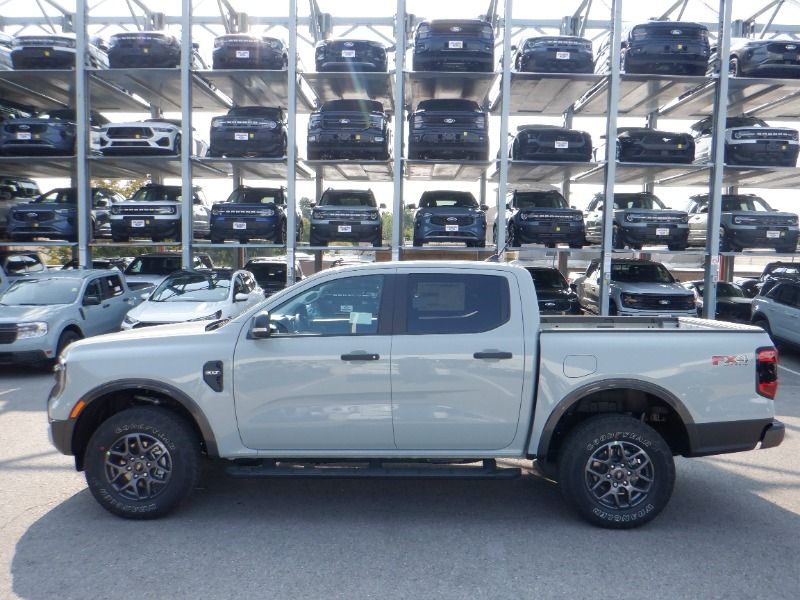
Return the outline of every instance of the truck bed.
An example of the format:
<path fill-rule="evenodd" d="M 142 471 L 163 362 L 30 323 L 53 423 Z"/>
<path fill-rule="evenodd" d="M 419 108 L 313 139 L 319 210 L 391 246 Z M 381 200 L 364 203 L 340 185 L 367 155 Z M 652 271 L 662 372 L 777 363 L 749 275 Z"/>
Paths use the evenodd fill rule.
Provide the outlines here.
<path fill-rule="evenodd" d="M 709 332 L 718 331 L 763 331 L 755 326 L 687 317 L 610 317 L 588 316 L 542 316 L 540 322 L 540 329 L 543 334 L 557 330 L 594 330 L 598 329 L 621 330 L 646 330 L 653 329 L 699 331 Z"/>

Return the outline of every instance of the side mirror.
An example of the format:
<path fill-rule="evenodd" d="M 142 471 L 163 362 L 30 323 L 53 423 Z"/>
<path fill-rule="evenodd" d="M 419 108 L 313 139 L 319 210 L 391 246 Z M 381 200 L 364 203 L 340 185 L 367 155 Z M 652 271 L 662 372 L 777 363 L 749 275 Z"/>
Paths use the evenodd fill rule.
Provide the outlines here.
<path fill-rule="evenodd" d="M 386 209 L 386 205 L 385 203 L 381 203 L 379 206 L 380 209 Z"/>
<path fill-rule="evenodd" d="M 487 211 L 489 210 L 489 206 L 485 204 L 482 204 L 478 207 L 483 211 Z"/>
<path fill-rule="evenodd" d="M 313 207 L 317 206 L 317 202 L 315 201 L 310 201 L 309 204 L 309 206 L 313 208 Z"/>
<path fill-rule="evenodd" d="M 385 48 L 385 50 L 387 53 L 396 51 L 396 46 L 394 45 L 390 45 Z"/>
<path fill-rule="evenodd" d="M 577 292 L 577 285 L 574 283 L 570 283 L 569 285 L 570 289 L 574 292 Z"/>
<path fill-rule="evenodd" d="M 248 301 L 249 297 L 249 294 L 245 293 L 236 293 L 234 297 L 234 302 L 244 302 Z"/>
<path fill-rule="evenodd" d="M 406 210 L 414 210 L 416 209 L 416 205 L 413 203 L 409 203 L 411 204 L 406 204 L 405 207 Z"/>
<path fill-rule="evenodd" d="M 570 205 L 570 208 L 573 209 L 577 209 L 577 206 L 575 205 Z"/>
<path fill-rule="evenodd" d="M 515 45 L 511 45 L 510 48 L 511 51 L 514 52 L 518 49 L 517 45 L 513 44 Z"/>
<path fill-rule="evenodd" d="M 195 50 L 199 50 L 200 46 L 201 45 L 197 42 L 193 42 L 192 44 L 192 48 Z"/>
<path fill-rule="evenodd" d="M 507 210 L 511 210 L 512 208 L 511 202 L 507 202 L 506 204 L 506 208 Z"/>
<path fill-rule="evenodd" d="M 97 296 L 86 296 L 83 301 L 83 305 L 86 306 L 97 306 L 101 304 L 101 299 Z"/>
<path fill-rule="evenodd" d="M 248 338 L 252 339 L 264 339 L 271 336 L 270 321 L 270 317 L 269 313 L 262 313 L 255 316 L 252 323 Z"/>

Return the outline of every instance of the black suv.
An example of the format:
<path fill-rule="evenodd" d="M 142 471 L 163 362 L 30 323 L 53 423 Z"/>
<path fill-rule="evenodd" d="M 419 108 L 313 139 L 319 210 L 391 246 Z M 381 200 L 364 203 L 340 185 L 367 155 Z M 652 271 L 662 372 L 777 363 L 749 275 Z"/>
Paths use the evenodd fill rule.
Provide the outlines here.
<path fill-rule="evenodd" d="M 252 257 L 242 268 L 252 273 L 258 284 L 264 292 L 266 298 L 281 290 L 286 288 L 287 280 L 287 268 L 286 257 Z M 298 262 L 295 262 L 295 281 L 301 281 L 304 277 L 302 271 Z"/>
<path fill-rule="evenodd" d="M 464 242 L 467 247 L 485 247 L 486 239 L 486 205 L 479 205 L 471 192 L 443 190 L 445 191 L 427 191 L 422 194 L 414 217 L 413 244 L 416 248 L 427 242 Z M 415 205 L 411 204 L 408 208 L 413 209 Z"/>
<path fill-rule="evenodd" d="M 70 69 L 75 67 L 76 57 L 76 33 L 65 33 L 56 34 L 37 34 L 19 35 L 15 37 L 12 43 L 11 59 L 14 69 Z M 101 37 L 94 36 L 88 41 L 86 65 L 95 68 L 108 68 L 107 47 L 105 42 Z"/>
<path fill-rule="evenodd" d="M 540 125 L 525 125 L 518 127 L 517 133 L 509 147 L 509 157 L 514 160 L 533 161 L 564 161 L 587 162 L 592 159 L 592 137 L 586 132 L 549 125 Z"/>
<path fill-rule="evenodd" d="M 108 59 L 110 68 L 176 68 L 180 65 L 181 55 L 181 43 L 177 37 L 164 31 L 139 31 L 119 33 L 112 35 L 109 40 Z M 199 54 L 199 44 L 192 43 L 192 69 L 206 69 L 207 66 Z"/>
<path fill-rule="evenodd" d="M 390 134 L 388 123 L 388 116 L 384 111 L 381 103 L 373 100 L 352 100 L 334 100 L 326 103 L 317 111 L 311 114 L 308 124 L 307 155 L 309 160 L 358 158 L 362 159 L 385 160 L 389 159 Z"/>
<path fill-rule="evenodd" d="M 285 70 L 288 66 L 288 49 L 285 43 L 277 38 L 244 33 L 236 33 L 217 36 L 214 41 L 214 48 L 212 56 L 212 64 L 214 69 L 252 69 Z"/>
<path fill-rule="evenodd" d="M 26 155 L 43 154 L 69 156 L 75 154 L 75 143 L 77 135 L 76 114 L 75 109 L 58 109 L 39 113 L 35 117 L 10 119 L 3 122 L 0 126 L 0 154 Z M 90 115 L 90 125 L 93 133 L 99 134 L 100 128 L 109 122 L 99 113 L 92 111 Z"/>
<path fill-rule="evenodd" d="M 287 132 L 284 111 L 280 108 L 252 106 L 232 107 L 226 115 L 212 118 L 210 129 L 210 143 L 207 157 L 250 157 L 279 158 L 286 155 L 287 147 Z"/>
<path fill-rule="evenodd" d="M 522 267 L 530 273 L 536 292 L 540 315 L 578 315 L 582 313 L 576 292 L 572 290 L 563 274 L 555 267 L 532 266 L 522 263 L 511 263 Z"/>
<path fill-rule="evenodd" d="M 519 72 L 576 73 L 592 73 L 594 68 L 593 46 L 591 40 L 574 36 L 538 36 L 525 39 L 519 46 L 513 48 L 512 65 L 515 70 Z"/>
<path fill-rule="evenodd" d="M 414 71 L 453 71 L 492 72 L 494 67 L 494 32 L 491 24 L 482 20 L 434 20 L 420 22 L 415 31 L 412 65 Z"/>
<path fill-rule="evenodd" d="M 764 199 L 752 194 L 723 194 L 721 214 L 720 251 L 731 252 L 752 247 L 767 247 L 783 253 L 794 253 L 797 247 L 798 235 L 798 214 L 786 212 L 779 212 L 771 207 Z M 689 216 L 689 243 L 693 245 L 706 245 L 707 239 L 709 197 L 708 193 L 692 196 L 687 209 Z"/>
<path fill-rule="evenodd" d="M 332 40 L 323 40 L 317 43 L 315 49 L 315 64 L 317 72 L 350 71 L 386 72 L 388 68 L 387 53 L 386 48 L 382 43 L 368 40 L 344 39 L 336 39 Z"/>
<path fill-rule="evenodd" d="M 327 246 L 330 241 L 371 242 L 375 248 L 382 246 L 382 228 L 381 215 L 372 190 L 336 190 L 329 188 L 322 194 L 319 203 L 312 203 L 310 238 L 310 246 Z M 383 203 L 380 208 L 386 208 Z"/>
<path fill-rule="evenodd" d="M 710 54 L 710 50 L 708 30 L 703 24 L 689 22 L 651 21 L 646 23 L 639 24 L 630 29 L 621 41 L 621 69 L 628 74 L 664 74 L 705 75 Z M 599 52 L 595 71 L 602 72 L 607 71 L 610 55 L 610 44 L 608 40 Z"/>
<path fill-rule="evenodd" d="M 507 243 L 511 248 L 527 243 L 541 243 L 553 248 L 559 243 L 567 243 L 572 248 L 581 248 L 585 242 L 585 230 L 583 216 L 580 210 L 571 207 L 561 193 L 555 189 L 541 190 L 525 190 L 515 189 L 508 194 L 506 205 Z"/>
<path fill-rule="evenodd" d="M 271 240 L 277 244 L 285 244 L 287 235 L 287 200 L 285 187 L 275 188 L 240 186 L 233 191 L 225 202 L 212 205 L 210 228 L 210 238 L 212 243 L 221 243 L 228 239 L 234 239 L 242 243 L 254 238 Z M 303 226 L 302 215 L 298 214 L 296 236 L 298 240 L 302 237 Z"/>
<path fill-rule="evenodd" d="M 654 194 L 646 192 L 635 192 L 631 193 L 614 193 L 612 244 L 614 249 L 623 249 L 626 245 L 632 249 L 641 249 L 644 244 L 666 244 L 670 250 L 685 250 L 688 246 L 688 215 L 685 211 L 673 210 L 667 207 Z M 603 236 L 604 194 L 599 192 L 591 200 L 586 210 L 585 216 L 587 240 L 594 243 L 602 243 Z"/>
<path fill-rule="evenodd" d="M 681 132 L 670 132 L 640 127 L 623 127 L 618 129 L 616 148 L 617 161 L 626 162 L 672 163 L 691 164 L 695 157 L 695 146 L 693 138 L 690 134 Z"/>
<path fill-rule="evenodd" d="M 728 61 L 728 68 L 731 76 L 740 77 L 764 77 L 795 78 L 800 77 L 800 44 L 797 40 L 783 39 L 761 39 L 739 38 L 731 40 L 730 55 Z M 709 63 L 709 70 L 714 69 L 717 56 L 717 48 L 714 48 Z"/>
<path fill-rule="evenodd" d="M 489 151 L 488 116 L 475 101 L 463 99 L 432 99 L 419 102 L 415 111 L 409 115 L 409 142 L 408 149 L 409 159 L 456 159 L 487 160 Z"/>

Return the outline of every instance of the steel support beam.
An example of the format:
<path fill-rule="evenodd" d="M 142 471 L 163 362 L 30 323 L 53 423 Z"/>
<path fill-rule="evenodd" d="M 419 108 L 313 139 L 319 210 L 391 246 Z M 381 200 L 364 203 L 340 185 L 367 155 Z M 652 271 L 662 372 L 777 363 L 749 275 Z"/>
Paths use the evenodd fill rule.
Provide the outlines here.
<path fill-rule="evenodd" d="M 496 236 L 496 250 L 501 259 L 506 246 L 506 215 L 505 206 L 508 187 L 509 157 L 505 150 L 509 133 L 509 122 L 511 87 L 510 73 L 511 69 L 511 45 L 513 10 L 513 0 L 504 0 L 503 41 L 501 92 L 501 114 L 500 141 L 501 145 L 499 181 L 496 202 L 496 218 L 495 222 Z"/>
<path fill-rule="evenodd" d="M 620 93 L 620 61 L 621 29 L 622 25 L 621 8 L 622 0 L 612 0 L 612 22 L 610 67 L 607 117 L 606 140 L 605 198 L 603 209 L 603 240 L 601 249 L 599 302 L 600 314 L 605 316 L 609 314 L 609 293 L 612 263 L 612 242 L 614 207 L 614 192 L 616 173 L 616 146 L 615 142 L 617 135 L 617 109 Z"/>
<path fill-rule="evenodd" d="M 714 319 L 716 314 L 717 283 L 720 275 L 720 257 L 719 253 L 721 210 L 721 202 L 723 190 L 725 129 L 726 129 L 729 76 L 728 69 L 721 63 L 718 77 L 715 82 L 715 90 L 713 119 L 714 123 L 713 132 L 712 162 L 706 251 L 704 271 L 703 318 Z M 732 2 L 728 0 L 719 0 L 719 22 L 720 34 L 718 42 L 720 50 L 717 56 L 728 57 L 730 52 Z"/>
<path fill-rule="evenodd" d="M 296 239 L 297 223 L 296 209 L 298 201 L 297 197 L 296 180 L 297 146 L 295 142 L 297 135 L 297 85 L 298 81 L 297 62 L 294 58 L 297 54 L 297 0 L 289 0 L 288 46 L 288 55 L 293 59 L 288 61 L 288 96 L 287 135 L 289 141 L 287 145 L 287 161 L 288 165 L 287 180 L 287 221 L 286 250 L 287 262 L 286 269 L 287 285 L 292 285 L 295 281 L 296 276 L 295 269 Z"/>
<path fill-rule="evenodd" d="M 394 175 L 393 188 L 391 246 L 391 258 L 396 261 L 401 259 L 401 251 L 404 241 L 403 237 L 404 221 L 403 182 L 403 164 L 402 160 L 404 143 L 405 121 L 404 98 L 404 66 L 406 47 L 406 5 L 405 0 L 396 0 L 395 26 L 396 53 L 395 51 L 394 111 L 393 170 Z"/>
<path fill-rule="evenodd" d="M 92 237 L 91 224 L 91 208 L 92 204 L 88 156 L 89 154 L 90 130 L 88 87 L 85 58 L 88 53 L 86 18 L 87 14 L 86 0 L 78 0 L 76 6 L 76 50 L 75 73 L 76 145 L 76 170 L 74 184 L 77 188 L 77 238 L 78 242 L 77 257 L 80 268 L 91 268 L 91 250 L 89 244 Z"/>
<path fill-rule="evenodd" d="M 180 67 L 182 116 L 181 123 L 181 156 L 180 160 L 182 181 L 181 220 L 181 243 L 182 266 L 187 269 L 192 267 L 193 233 L 192 155 L 193 151 L 192 118 L 192 74 L 191 70 L 192 52 L 192 0 L 182 0 L 181 29 L 181 63 Z"/>

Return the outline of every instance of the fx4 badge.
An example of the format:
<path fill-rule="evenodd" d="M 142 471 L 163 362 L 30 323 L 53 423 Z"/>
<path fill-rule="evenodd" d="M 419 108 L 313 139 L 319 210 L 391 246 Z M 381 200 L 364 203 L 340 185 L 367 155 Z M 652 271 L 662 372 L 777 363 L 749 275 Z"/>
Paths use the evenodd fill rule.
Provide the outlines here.
<path fill-rule="evenodd" d="M 724 355 L 712 356 L 711 359 L 712 366 L 746 366 L 749 362 L 749 357 L 745 354 L 739 354 L 737 355 Z"/>

